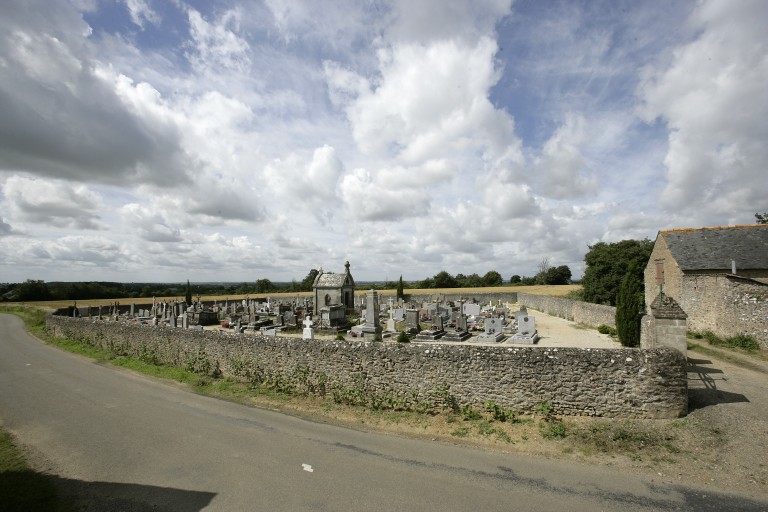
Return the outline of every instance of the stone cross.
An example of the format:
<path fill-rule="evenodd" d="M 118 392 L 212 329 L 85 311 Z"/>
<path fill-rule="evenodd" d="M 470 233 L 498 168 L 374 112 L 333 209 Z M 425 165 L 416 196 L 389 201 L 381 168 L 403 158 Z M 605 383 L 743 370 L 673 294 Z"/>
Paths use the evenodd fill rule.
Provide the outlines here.
<path fill-rule="evenodd" d="M 302 339 L 311 340 L 314 338 L 314 334 L 312 328 L 313 323 L 311 319 L 310 315 L 307 315 L 302 323 L 306 327 L 304 327 L 302 335 Z"/>

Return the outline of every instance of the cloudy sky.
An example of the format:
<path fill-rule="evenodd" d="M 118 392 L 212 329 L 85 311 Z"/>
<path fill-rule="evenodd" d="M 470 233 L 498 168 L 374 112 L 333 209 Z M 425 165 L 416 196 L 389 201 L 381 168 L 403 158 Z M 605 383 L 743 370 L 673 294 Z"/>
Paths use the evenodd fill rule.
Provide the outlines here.
<path fill-rule="evenodd" d="M 312 267 L 341 272 L 347 259 L 357 280 L 419 280 L 440 272 L 533 276 L 542 257 L 581 276 L 588 244 L 655 237 L 658 229 L 753 223 L 754 213 L 768 210 L 768 3 L 763 0 L 674 1 L 404 0 L 322 1 L 152 0 L 5 0 L 0 3 L 0 281 L 46 280 L 147 282 L 301 280 Z"/>

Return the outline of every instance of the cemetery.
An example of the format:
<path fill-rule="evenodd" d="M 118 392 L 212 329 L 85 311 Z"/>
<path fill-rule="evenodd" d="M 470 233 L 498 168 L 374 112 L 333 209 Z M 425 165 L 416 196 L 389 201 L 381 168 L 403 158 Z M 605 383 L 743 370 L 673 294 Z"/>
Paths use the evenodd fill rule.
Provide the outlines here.
<path fill-rule="evenodd" d="M 97 307 L 70 307 L 58 311 L 48 319 L 48 329 L 62 337 L 75 337 L 122 348 L 125 353 L 138 353 L 150 346 L 163 364 L 184 366 L 185 359 L 203 354 L 222 376 L 295 380 L 296 368 L 304 368 L 303 386 L 312 378 L 323 381 L 323 389 L 362 386 L 362 392 L 396 396 L 402 403 L 440 400 L 435 389 L 449 385 L 453 401 L 480 407 L 488 399 L 521 412 L 530 411 L 540 402 L 548 400 L 559 414 L 619 417 L 678 417 L 687 411 L 687 390 L 684 355 L 671 348 L 636 349 L 618 348 L 616 343 L 591 331 L 595 341 L 571 343 L 548 315 L 535 314 L 524 305 L 499 300 L 482 303 L 469 299 L 449 300 L 440 294 L 420 302 L 381 297 L 375 289 L 356 295 L 348 261 L 342 274 L 318 272 L 312 297 L 251 298 L 206 302 L 198 296 L 192 303 L 159 301 L 146 304 L 113 304 Z M 546 331 L 536 322 L 546 316 Z M 243 365 L 232 361 L 249 361 L 245 374 Z"/>

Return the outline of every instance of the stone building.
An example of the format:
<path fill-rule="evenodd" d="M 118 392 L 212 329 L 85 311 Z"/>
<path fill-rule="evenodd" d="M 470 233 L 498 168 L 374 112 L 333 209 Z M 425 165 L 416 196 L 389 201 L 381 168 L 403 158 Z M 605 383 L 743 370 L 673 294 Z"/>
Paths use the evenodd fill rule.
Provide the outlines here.
<path fill-rule="evenodd" d="M 313 286 L 315 313 L 319 319 L 326 319 L 335 324 L 339 316 L 343 319 L 347 312 L 351 312 L 354 308 L 355 283 L 350 271 L 350 265 L 348 260 L 345 264 L 345 272 L 341 274 L 326 272 L 320 269 L 314 281 Z"/>
<path fill-rule="evenodd" d="M 673 298 L 687 315 L 688 329 L 698 332 L 711 331 L 722 338 L 742 334 L 751 335 L 768 349 L 768 225 L 738 226 L 663 230 L 658 233 L 652 253 L 645 270 L 645 302 L 650 306 L 660 293 Z"/>

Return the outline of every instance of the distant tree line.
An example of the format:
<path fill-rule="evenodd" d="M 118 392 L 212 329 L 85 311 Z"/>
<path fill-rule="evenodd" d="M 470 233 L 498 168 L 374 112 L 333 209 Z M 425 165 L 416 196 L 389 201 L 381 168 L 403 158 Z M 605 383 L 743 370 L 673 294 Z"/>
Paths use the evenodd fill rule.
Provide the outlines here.
<path fill-rule="evenodd" d="M 0 301 L 37 301 L 107 299 L 127 298 L 178 297 L 190 303 L 195 295 L 237 295 L 277 293 L 310 292 L 319 271 L 312 268 L 302 281 L 293 280 L 289 282 L 273 282 L 266 278 L 259 278 L 255 282 L 231 283 L 143 283 L 92 282 L 50 282 L 29 279 L 22 283 L 0 283 Z M 466 275 L 459 273 L 454 276 L 444 270 L 423 280 L 410 282 L 403 281 L 402 276 L 395 282 L 360 282 L 364 287 L 383 290 L 396 289 L 399 296 L 403 296 L 405 289 L 470 288 L 483 287 L 493 287 L 505 285 L 504 280 L 499 272 L 491 270 L 481 276 L 476 273 Z M 532 278 L 513 276 L 508 283 L 513 285 L 536 284 L 566 284 L 570 282 L 571 273 L 567 266 L 547 268 Z"/>

